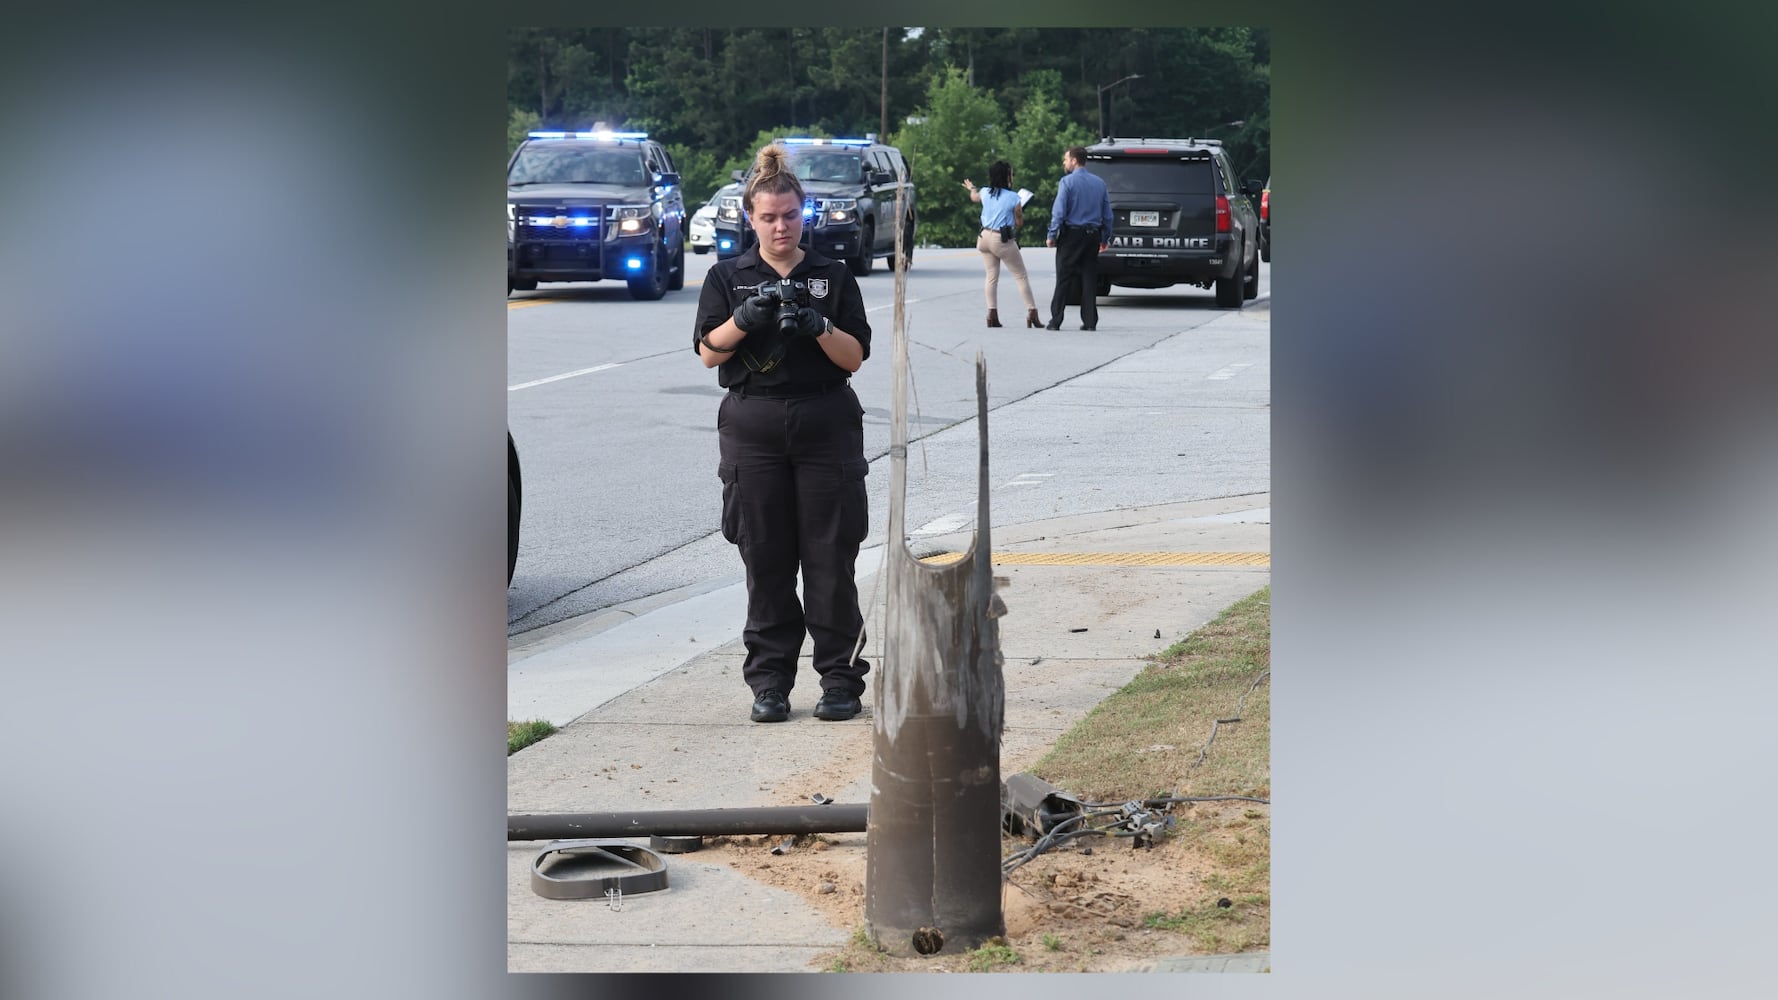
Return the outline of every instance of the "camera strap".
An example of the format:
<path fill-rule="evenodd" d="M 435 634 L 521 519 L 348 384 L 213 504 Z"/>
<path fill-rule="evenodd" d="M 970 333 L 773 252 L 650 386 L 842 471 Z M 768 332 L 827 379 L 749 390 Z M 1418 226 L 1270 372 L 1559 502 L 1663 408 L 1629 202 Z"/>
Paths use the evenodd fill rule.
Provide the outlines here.
<path fill-rule="evenodd" d="M 744 364 L 751 372 L 764 373 L 772 371 L 782 360 L 788 348 L 788 341 L 780 339 L 779 343 L 769 352 L 766 359 L 763 363 L 749 351 L 742 347 L 739 355 Z"/>

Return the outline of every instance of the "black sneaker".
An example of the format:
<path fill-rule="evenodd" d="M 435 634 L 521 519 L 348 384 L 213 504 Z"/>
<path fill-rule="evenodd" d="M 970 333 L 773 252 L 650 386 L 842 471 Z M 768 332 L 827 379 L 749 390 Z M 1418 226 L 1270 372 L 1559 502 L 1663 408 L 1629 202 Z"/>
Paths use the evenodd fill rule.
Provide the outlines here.
<path fill-rule="evenodd" d="M 813 713 L 816 718 L 829 721 L 842 721 L 852 719 L 862 711 L 860 698 L 834 691 L 823 693 Z"/>
<path fill-rule="evenodd" d="M 786 694 L 775 690 L 768 690 L 757 695 L 752 707 L 750 718 L 754 722 L 767 723 L 784 721 L 789 717 L 790 707 Z"/>

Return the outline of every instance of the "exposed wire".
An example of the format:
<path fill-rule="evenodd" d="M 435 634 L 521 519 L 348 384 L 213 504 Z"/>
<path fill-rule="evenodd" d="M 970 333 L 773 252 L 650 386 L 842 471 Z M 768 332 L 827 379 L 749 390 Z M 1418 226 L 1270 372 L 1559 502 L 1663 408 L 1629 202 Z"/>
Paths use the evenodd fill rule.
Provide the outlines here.
<path fill-rule="evenodd" d="M 1185 770 L 1187 774 L 1203 763 L 1209 748 L 1216 738 L 1220 725 L 1226 722 L 1230 723 L 1239 722 L 1245 699 L 1258 685 L 1269 678 L 1269 670 L 1257 677 L 1249 687 L 1238 699 L 1234 716 L 1226 719 L 1217 719 L 1213 723 L 1211 732 L 1194 763 Z"/>

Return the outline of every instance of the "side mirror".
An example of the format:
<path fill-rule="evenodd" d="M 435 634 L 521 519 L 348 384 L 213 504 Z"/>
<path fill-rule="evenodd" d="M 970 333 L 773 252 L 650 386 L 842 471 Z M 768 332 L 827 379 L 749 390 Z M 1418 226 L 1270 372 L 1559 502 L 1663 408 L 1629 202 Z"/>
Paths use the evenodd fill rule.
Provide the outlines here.
<path fill-rule="evenodd" d="M 680 175 L 676 172 L 665 172 L 657 175 L 657 184 L 664 187 L 676 187 L 680 185 L 681 181 Z"/>
<path fill-rule="evenodd" d="M 878 170 L 870 174 L 870 182 L 876 184 L 889 184 L 894 182 L 894 174 L 888 171 Z"/>
<path fill-rule="evenodd" d="M 1264 189 L 1262 180 L 1247 180 L 1244 185 L 1244 191 L 1251 197 L 1258 198 Z"/>

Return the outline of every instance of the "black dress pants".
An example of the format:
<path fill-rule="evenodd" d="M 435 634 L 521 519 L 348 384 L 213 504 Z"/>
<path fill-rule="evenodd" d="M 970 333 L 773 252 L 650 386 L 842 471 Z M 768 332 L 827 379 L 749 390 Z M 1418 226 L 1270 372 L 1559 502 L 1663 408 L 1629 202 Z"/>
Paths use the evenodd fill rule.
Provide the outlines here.
<path fill-rule="evenodd" d="M 803 398 L 775 399 L 729 392 L 719 406 L 720 475 L 723 485 L 722 531 L 737 546 L 746 571 L 748 607 L 743 636 L 746 651 L 742 676 L 755 695 L 773 689 L 787 693 L 793 688 L 805 630 L 813 641 L 813 663 L 823 689 L 855 697 L 864 694 L 868 661 L 852 658 L 864 629 L 854 577 L 857 552 L 868 532 L 867 463 L 862 454 L 862 405 L 849 385 Z M 800 569 L 803 595 L 799 602 L 796 586 Z"/>
<path fill-rule="evenodd" d="M 1096 327 L 1098 316 L 1096 303 L 1097 269 L 1100 235 L 1096 229 L 1083 229 L 1064 225 L 1058 232 L 1056 251 L 1056 283 L 1050 306 L 1050 323 L 1059 327 L 1064 318 L 1068 289 L 1079 288 L 1082 327 Z"/>

